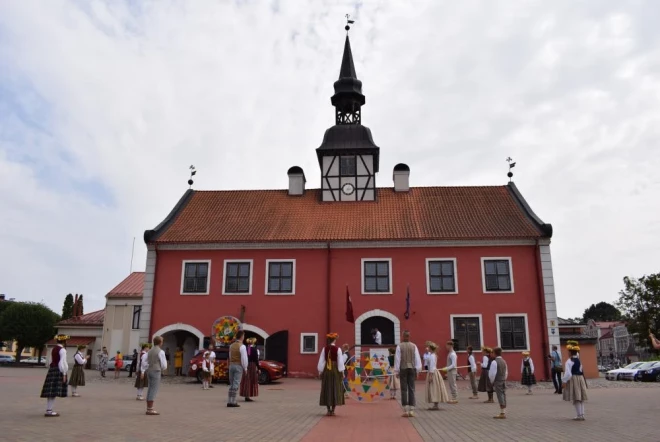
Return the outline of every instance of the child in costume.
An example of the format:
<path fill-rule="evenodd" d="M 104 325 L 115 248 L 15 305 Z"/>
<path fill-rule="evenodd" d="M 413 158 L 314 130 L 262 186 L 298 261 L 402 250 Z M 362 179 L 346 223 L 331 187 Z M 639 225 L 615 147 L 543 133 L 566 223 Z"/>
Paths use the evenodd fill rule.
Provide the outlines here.
<path fill-rule="evenodd" d="M 580 347 L 578 341 L 567 341 L 567 349 L 571 356 L 565 365 L 564 376 L 562 377 L 563 389 L 563 400 L 573 402 L 577 416 L 572 420 L 579 421 L 585 421 L 584 410 L 584 402 L 588 400 L 587 393 L 587 385 L 584 377 L 583 370 L 579 356 Z"/>
<path fill-rule="evenodd" d="M 71 375 L 69 379 L 69 384 L 72 388 L 72 397 L 81 397 L 77 392 L 77 387 L 81 386 L 85 386 L 85 377 L 84 366 L 87 361 L 87 357 L 83 356 L 82 350 L 83 350 L 87 347 L 84 345 L 80 345 L 77 347 L 77 351 L 74 356 L 74 366 Z"/>
<path fill-rule="evenodd" d="M 534 373 L 534 365 L 532 360 L 528 351 L 522 352 L 523 359 L 521 365 L 521 384 L 527 386 L 528 390 L 527 395 L 532 395 L 532 385 L 536 385 L 536 381 Z"/>
<path fill-rule="evenodd" d="M 47 417 L 58 417 L 60 414 L 53 411 L 54 400 L 58 397 L 67 397 L 68 391 L 67 380 L 68 366 L 66 358 L 67 353 L 65 349 L 66 342 L 70 337 L 66 335 L 57 335 L 55 338 L 57 344 L 53 349 L 51 355 L 51 362 L 42 389 L 40 397 L 47 399 L 47 409 L 45 415 Z"/>
<path fill-rule="evenodd" d="M 213 368 L 214 370 L 213 364 L 210 359 L 210 352 L 206 351 L 204 354 L 204 358 L 202 362 L 203 380 L 203 390 L 209 390 L 209 385 L 212 379 Z"/>
<path fill-rule="evenodd" d="M 137 390 L 137 395 L 136 400 L 140 401 L 144 400 L 143 396 L 143 392 L 144 388 L 148 387 L 148 376 L 142 376 L 143 373 L 142 368 L 142 362 L 147 360 L 147 353 L 151 346 L 149 343 L 143 343 L 141 346 L 141 352 L 139 353 L 138 362 L 136 366 L 136 378 L 134 386 Z"/>
<path fill-rule="evenodd" d="M 428 369 L 426 379 L 425 394 L 426 402 L 434 405 L 428 409 L 430 410 L 439 410 L 439 403 L 449 403 L 448 396 L 440 370 L 437 369 L 437 353 L 438 345 L 430 341 L 425 344 L 429 351 L 426 361 Z"/>
<path fill-rule="evenodd" d="M 396 347 L 392 347 L 388 349 L 389 355 L 388 360 L 390 367 L 391 374 L 388 380 L 389 383 L 390 397 L 391 400 L 396 400 L 396 396 L 397 392 L 400 388 L 400 380 L 399 375 L 394 372 L 395 358 Z"/>
<path fill-rule="evenodd" d="M 492 349 L 483 345 L 482 350 L 483 356 L 481 364 L 481 373 L 478 386 L 478 392 L 487 392 L 489 398 L 483 403 L 494 403 L 493 396 L 493 392 L 492 385 L 489 378 L 489 374 L 490 366 L 492 361 L 491 357 Z"/>

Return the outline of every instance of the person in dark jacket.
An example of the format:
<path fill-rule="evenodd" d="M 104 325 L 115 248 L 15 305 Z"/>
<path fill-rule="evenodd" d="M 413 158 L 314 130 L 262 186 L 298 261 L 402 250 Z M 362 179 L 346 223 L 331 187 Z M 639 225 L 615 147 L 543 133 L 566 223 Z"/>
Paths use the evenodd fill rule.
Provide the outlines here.
<path fill-rule="evenodd" d="M 136 371 L 138 359 L 138 353 L 136 349 L 134 349 L 132 357 L 132 361 L 130 366 L 129 369 L 129 373 L 128 377 L 132 377 L 132 373 Z"/>

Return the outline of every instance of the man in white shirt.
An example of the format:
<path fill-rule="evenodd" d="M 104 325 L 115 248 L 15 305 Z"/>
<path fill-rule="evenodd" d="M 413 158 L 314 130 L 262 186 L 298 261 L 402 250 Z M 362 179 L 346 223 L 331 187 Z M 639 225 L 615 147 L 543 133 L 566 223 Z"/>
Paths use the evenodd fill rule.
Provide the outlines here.
<path fill-rule="evenodd" d="M 242 376 L 247 372 L 248 366 L 248 360 L 246 348 L 243 344 L 244 336 L 244 332 L 240 329 L 236 334 L 235 340 L 229 349 L 229 380 L 230 386 L 228 392 L 228 400 L 227 407 L 241 407 L 237 402 L 237 395 L 240 385 Z"/>
<path fill-rule="evenodd" d="M 380 345 L 382 345 L 382 335 L 380 331 L 376 328 L 374 328 L 373 335 L 374 340 L 375 344 Z"/>
<path fill-rule="evenodd" d="M 454 342 L 450 340 L 446 342 L 446 348 L 448 352 L 447 362 L 447 366 L 443 369 L 447 374 L 447 378 L 450 389 L 451 395 L 451 399 L 446 403 L 451 404 L 458 404 L 458 396 L 456 380 L 457 374 L 457 356 L 454 350 Z"/>
<path fill-rule="evenodd" d="M 502 349 L 498 347 L 493 349 L 493 353 L 495 354 L 496 358 L 491 364 L 489 371 L 489 378 L 492 384 L 500 406 L 500 414 L 493 417 L 496 419 L 506 419 L 506 381 L 508 377 L 508 368 L 506 363 L 501 356 L 502 352 Z"/>
<path fill-rule="evenodd" d="M 473 354 L 473 349 L 472 345 L 467 347 L 468 359 L 468 372 L 471 386 L 473 395 L 469 399 L 478 399 L 478 393 L 476 377 L 477 366 L 475 358 Z"/>
<path fill-rule="evenodd" d="M 215 366 L 215 362 L 216 356 L 214 345 L 211 343 L 209 343 L 208 350 L 210 354 L 210 361 L 213 366 Z M 212 378 L 209 383 L 208 388 L 214 388 Z"/>
<path fill-rule="evenodd" d="M 417 376 L 417 372 L 421 370 L 422 364 L 419 352 L 417 346 L 410 342 L 410 332 L 405 330 L 402 337 L 403 341 L 397 346 L 395 354 L 395 361 L 394 372 L 400 377 L 402 405 L 404 409 L 403 417 L 414 417 L 414 411 L 416 403 L 415 398 L 415 381 Z"/>
<path fill-rule="evenodd" d="M 153 346 L 151 350 L 143 355 L 141 362 L 141 371 L 140 376 L 145 377 L 145 372 L 148 379 L 147 406 L 146 415 L 160 415 L 153 407 L 155 399 L 159 389 L 163 371 L 167 370 L 167 362 L 164 351 L 160 347 L 163 341 L 162 336 L 154 336 L 153 341 Z"/>
<path fill-rule="evenodd" d="M 428 361 L 431 356 L 430 347 L 429 349 L 428 344 L 425 348 L 425 352 L 423 356 L 423 360 L 424 370 L 427 371 L 428 371 L 428 367 L 429 365 Z"/>

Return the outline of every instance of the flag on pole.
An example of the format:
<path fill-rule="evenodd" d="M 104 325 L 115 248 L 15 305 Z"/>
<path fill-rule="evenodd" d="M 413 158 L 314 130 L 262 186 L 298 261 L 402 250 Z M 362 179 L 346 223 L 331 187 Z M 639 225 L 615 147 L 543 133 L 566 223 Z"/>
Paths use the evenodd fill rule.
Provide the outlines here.
<path fill-rule="evenodd" d="M 346 320 L 349 322 L 353 323 L 355 322 L 354 317 L 352 303 L 349 292 L 348 286 L 346 286 Z"/>
<path fill-rule="evenodd" d="M 406 310 L 404 314 L 405 319 L 409 319 L 410 317 L 410 297 L 409 284 L 407 287 L 406 306 Z"/>

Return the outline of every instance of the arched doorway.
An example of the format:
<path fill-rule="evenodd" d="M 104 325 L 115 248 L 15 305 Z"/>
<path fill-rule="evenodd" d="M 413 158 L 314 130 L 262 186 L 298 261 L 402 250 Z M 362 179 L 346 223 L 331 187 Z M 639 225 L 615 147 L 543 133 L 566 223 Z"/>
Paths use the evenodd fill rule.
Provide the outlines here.
<path fill-rule="evenodd" d="M 189 362 L 195 354 L 198 349 L 203 345 L 204 337 L 202 333 L 194 327 L 187 324 L 172 324 L 157 331 L 154 336 L 159 335 L 163 337 L 163 344 L 161 348 L 165 351 L 169 348 L 170 358 L 167 374 L 174 374 L 174 354 L 178 346 L 181 347 L 184 353 L 183 361 L 182 374 L 186 376 L 189 368 Z"/>
<path fill-rule="evenodd" d="M 381 345 L 394 345 L 395 341 L 395 330 L 394 323 L 391 319 L 381 316 L 373 316 L 363 321 L 361 325 L 361 340 L 360 345 L 375 345 L 376 343 L 373 337 L 373 332 L 376 330 L 381 333 Z"/>

